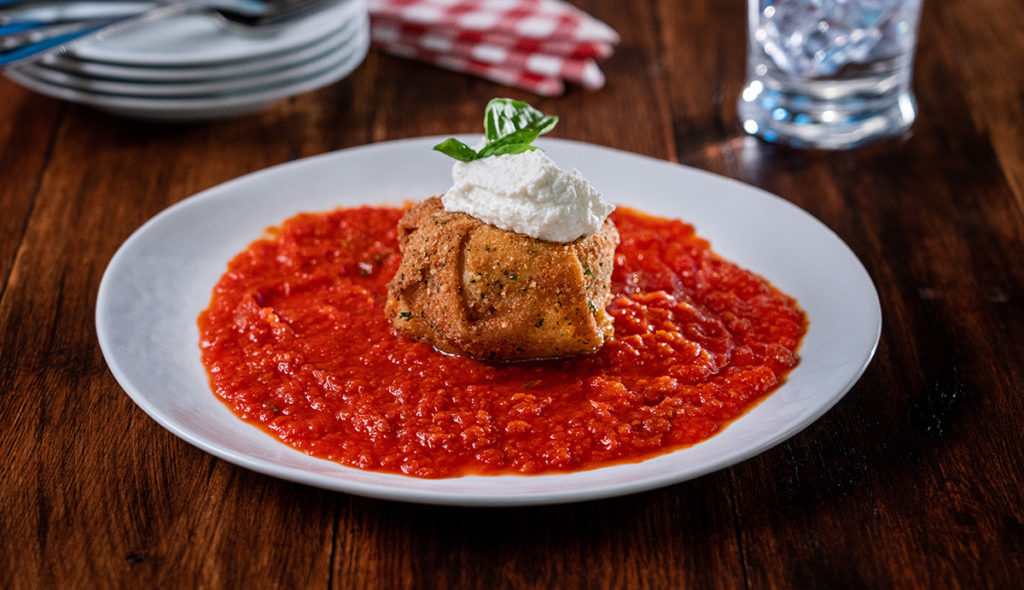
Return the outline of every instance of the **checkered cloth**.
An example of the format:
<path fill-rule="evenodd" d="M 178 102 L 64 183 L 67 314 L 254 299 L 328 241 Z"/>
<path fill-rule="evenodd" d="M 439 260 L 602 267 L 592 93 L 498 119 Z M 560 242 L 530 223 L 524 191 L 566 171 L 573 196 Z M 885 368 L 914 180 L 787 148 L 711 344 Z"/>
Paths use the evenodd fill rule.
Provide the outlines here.
<path fill-rule="evenodd" d="M 369 0 L 374 45 L 383 51 L 486 78 L 502 84 L 522 88 L 544 96 L 563 94 L 566 80 L 591 90 L 601 88 L 606 81 L 596 61 L 609 57 L 620 36 L 609 26 L 561 0 Z"/>

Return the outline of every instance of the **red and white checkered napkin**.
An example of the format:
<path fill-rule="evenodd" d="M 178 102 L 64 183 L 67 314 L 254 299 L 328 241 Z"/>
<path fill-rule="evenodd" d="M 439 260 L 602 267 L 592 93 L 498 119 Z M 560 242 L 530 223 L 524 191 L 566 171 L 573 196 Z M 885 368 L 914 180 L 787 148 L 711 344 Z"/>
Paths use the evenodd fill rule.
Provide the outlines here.
<path fill-rule="evenodd" d="M 577 83 L 588 89 L 600 89 L 606 81 L 596 61 L 610 56 L 620 37 L 609 26 L 561 0 L 369 0 L 373 44 L 383 51 L 483 77 L 505 85 L 519 87 L 545 96 L 564 93 L 565 81 Z"/>

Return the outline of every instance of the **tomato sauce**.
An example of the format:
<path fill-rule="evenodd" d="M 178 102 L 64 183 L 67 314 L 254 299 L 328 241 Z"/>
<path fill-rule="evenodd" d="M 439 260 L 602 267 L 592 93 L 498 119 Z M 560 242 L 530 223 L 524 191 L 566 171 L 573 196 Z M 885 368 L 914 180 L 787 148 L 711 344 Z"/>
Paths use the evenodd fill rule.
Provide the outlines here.
<path fill-rule="evenodd" d="M 778 386 L 798 361 L 797 350 L 808 322 L 795 301 L 759 277 L 716 255 L 688 224 L 620 208 L 612 215 L 620 234 L 608 311 L 614 317 L 615 337 L 598 352 L 586 357 L 496 365 L 443 355 L 427 345 L 398 337 L 384 315 L 385 287 L 400 263 L 396 227 L 402 208 L 363 207 L 295 216 L 235 257 L 214 290 L 210 307 L 199 316 L 201 354 L 214 392 L 242 419 L 261 426 L 284 442 L 311 455 L 362 469 L 433 478 L 478 474 L 567 472 L 636 460 L 696 443 L 713 435 Z"/>

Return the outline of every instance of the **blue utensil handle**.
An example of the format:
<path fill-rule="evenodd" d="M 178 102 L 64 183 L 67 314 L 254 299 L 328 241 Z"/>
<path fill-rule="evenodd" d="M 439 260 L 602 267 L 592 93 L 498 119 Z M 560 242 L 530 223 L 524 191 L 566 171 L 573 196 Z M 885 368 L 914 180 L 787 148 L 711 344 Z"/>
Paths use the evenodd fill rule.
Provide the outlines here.
<path fill-rule="evenodd" d="M 0 37 L 16 33 L 28 31 L 44 26 L 50 23 L 43 23 L 36 21 L 25 21 L 23 22 L 16 22 L 8 24 L 0 24 Z"/>
<path fill-rule="evenodd" d="M 12 23 L 8 32 L 0 34 L 0 68 L 35 59 L 69 44 L 76 43 L 114 30 L 132 26 L 137 23 L 186 12 L 195 6 L 185 2 L 177 2 L 143 10 L 139 12 L 122 14 L 96 19 L 88 19 L 51 22 L 36 21 L 37 27 L 19 27 L 22 23 Z M 0 3 L 18 2 L 22 0 L 0 0 Z"/>
<path fill-rule="evenodd" d="M 17 23 L 0 29 L 4 30 L 0 35 L 0 67 L 7 67 L 26 60 L 36 58 L 63 45 L 84 40 L 113 27 L 144 18 L 143 14 L 97 20 L 54 23 L 34 23 L 35 26 L 23 26 L 29 23 Z"/>
<path fill-rule="evenodd" d="M 60 11 L 35 10 L 39 7 L 53 6 L 74 7 L 79 0 L 0 0 L 0 68 L 35 59 L 62 46 L 80 41 L 110 30 L 128 27 L 140 22 L 193 12 L 216 12 L 220 17 L 250 28 L 273 25 L 307 14 L 315 7 L 325 5 L 329 0 L 155 0 L 88 0 L 110 6 L 119 6 L 122 10 L 103 12 L 101 16 Z"/>
<path fill-rule="evenodd" d="M 80 30 L 51 37 L 35 42 L 26 43 L 0 52 L 0 67 L 5 67 L 32 57 L 38 56 L 60 46 L 92 35 L 104 29 L 112 23 L 104 23 Z"/>

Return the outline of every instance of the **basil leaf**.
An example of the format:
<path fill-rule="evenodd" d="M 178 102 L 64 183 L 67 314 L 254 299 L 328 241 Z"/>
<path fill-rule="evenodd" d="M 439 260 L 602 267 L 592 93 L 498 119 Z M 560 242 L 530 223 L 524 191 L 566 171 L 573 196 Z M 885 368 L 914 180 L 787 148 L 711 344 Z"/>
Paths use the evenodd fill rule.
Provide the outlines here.
<path fill-rule="evenodd" d="M 495 141 L 517 132 L 525 130 L 531 130 L 535 132 L 534 138 L 553 129 L 558 121 L 558 117 L 544 114 L 527 103 L 505 98 L 491 99 L 486 108 L 484 121 L 485 133 L 488 142 Z"/>
<path fill-rule="evenodd" d="M 454 138 L 449 138 L 433 147 L 433 149 L 462 162 L 469 162 L 483 157 L 470 147 L 462 142 Z"/>
<path fill-rule="evenodd" d="M 511 151 L 507 151 L 505 146 L 518 145 L 530 145 L 539 135 L 535 130 L 529 129 L 523 129 L 512 133 L 494 141 L 490 141 L 480 150 L 479 155 L 480 158 L 496 155 L 511 153 L 520 153 L 527 150 Z"/>
<path fill-rule="evenodd" d="M 558 121 L 558 116 L 545 115 L 527 103 L 505 98 L 499 98 L 490 100 L 486 109 L 484 122 L 487 142 L 478 152 L 455 138 L 450 138 L 437 145 L 433 149 L 462 162 L 468 162 L 491 156 L 521 153 L 538 149 L 530 144 L 543 134 L 554 128 Z"/>
<path fill-rule="evenodd" d="M 507 144 L 490 144 L 483 149 L 480 153 L 481 158 L 485 157 L 512 154 L 517 154 L 538 149 L 537 147 L 526 143 L 509 143 Z"/>

